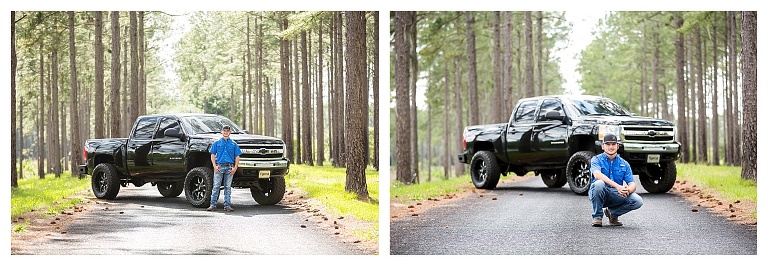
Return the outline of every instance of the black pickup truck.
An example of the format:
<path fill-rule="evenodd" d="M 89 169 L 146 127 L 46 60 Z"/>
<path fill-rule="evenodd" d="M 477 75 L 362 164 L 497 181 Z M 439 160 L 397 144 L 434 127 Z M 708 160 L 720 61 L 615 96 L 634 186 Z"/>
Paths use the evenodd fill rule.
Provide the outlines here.
<path fill-rule="evenodd" d="M 250 188 L 251 194 L 255 201 L 262 205 L 272 205 L 281 201 L 285 192 L 285 176 L 288 172 L 290 161 L 284 157 L 285 145 L 283 141 L 276 138 L 250 134 L 242 130 L 229 119 L 223 116 L 208 114 L 157 114 L 137 117 L 129 138 L 97 139 L 86 140 L 83 153 L 87 164 L 79 166 L 79 173 L 92 175 L 92 189 L 95 196 L 101 199 L 115 199 L 121 186 L 126 187 L 129 183 L 139 187 L 147 183 L 155 184 L 163 197 L 178 197 L 184 190 L 187 201 L 195 207 L 205 207 L 209 206 L 212 189 L 213 170 L 209 150 L 211 144 L 222 137 L 221 130 L 224 125 L 230 125 L 232 133 L 229 137 L 240 146 L 242 153 L 238 168 L 233 177 L 232 188 Z"/>
<path fill-rule="evenodd" d="M 470 126 L 463 130 L 463 153 L 457 156 L 460 162 L 469 164 L 472 182 L 477 188 L 492 189 L 496 187 L 501 174 L 514 173 L 520 177 L 531 171 L 540 176 L 548 187 L 557 188 L 568 183 L 572 191 L 580 195 L 586 195 L 591 181 L 590 160 L 594 155 L 602 152 L 601 140 L 604 133 L 611 132 L 619 137 L 620 146 L 618 154 L 630 163 L 633 173 L 638 176 L 642 187 L 650 193 L 665 193 L 673 187 L 676 179 L 676 161 L 679 157 L 681 144 L 675 140 L 676 129 L 673 123 L 663 120 L 636 116 L 611 99 L 595 96 L 556 95 L 519 99 L 508 123 Z"/>

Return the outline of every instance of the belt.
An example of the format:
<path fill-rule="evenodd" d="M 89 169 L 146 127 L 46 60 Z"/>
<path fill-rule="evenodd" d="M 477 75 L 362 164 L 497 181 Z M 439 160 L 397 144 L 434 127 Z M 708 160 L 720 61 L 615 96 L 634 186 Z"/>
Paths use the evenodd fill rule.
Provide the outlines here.
<path fill-rule="evenodd" d="M 231 163 L 217 163 L 217 165 L 222 166 L 232 166 L 235 164 Z"/>

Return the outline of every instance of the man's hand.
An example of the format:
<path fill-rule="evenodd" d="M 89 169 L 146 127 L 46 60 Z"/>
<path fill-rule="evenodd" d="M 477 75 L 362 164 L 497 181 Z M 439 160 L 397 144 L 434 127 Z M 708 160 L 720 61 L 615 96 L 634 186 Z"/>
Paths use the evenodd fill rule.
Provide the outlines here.
<path fill-rule="evenodd" d="M 618 190 L 618 191 L 621 196 L 626 198 L 630 193 L 627 185 L 625 185 Z"/>
<path fill-rule="evenodd" d="M 229 174 L 234 175 L 235 171 L 236 173 L 237 167 L 236 165 L 232 167 L 229 173 Z"/>
<path fill-rule="evenodd" d="M 215 173 L 221 173 L 218 166 L 215 164 L 214 165 L 214 169 Z"/>

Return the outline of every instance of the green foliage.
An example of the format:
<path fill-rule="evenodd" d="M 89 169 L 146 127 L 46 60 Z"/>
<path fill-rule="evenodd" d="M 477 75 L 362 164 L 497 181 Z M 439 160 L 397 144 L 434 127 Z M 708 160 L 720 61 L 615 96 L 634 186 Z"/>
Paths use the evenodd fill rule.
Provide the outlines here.
<path fill-rule="evenodd" d="M 741 179 L 741 167 L 727 166 L 714 166 L 691 164 L 685 164 L 679 163 L 677 166 L 678 179 L 695 183 L 712 189 L 716 193 L 731 201 L 747 199 L 757 203 L 757 186 L 756 182 Z"/>
<path fill-rule="evenodd" d="M 369 240 L 378 240 L 378 232 L 379 206 L 378 201 L 362 201 L 358 199 L 356 194 L 345 191 L 346 173 L 346 168 L 336 168 L 329 166 L 309 166 L 296 164 L 291 166 L 290 172 L 286 177 L 286 182 L 289 188 L 295 187 L 307 192 L 310 197 L 316 199 L 331 212 L 338 215 L 343 216 L 351 215 L 360 220 L 370 223 L 370 228 L 354 233 Z M 369 195 L 372 199 L 378 199 L 379 195 L 379 185 L 378 172 L 370 168 L 366 170 L 366 179 Z"/>
<path fill-rule="evenodd" d="M 64 172 L 58 179 L 52 174 L 46 175 L 46 179 L 32 178 L 27 178 L 18 180 L 19 188 L 11 188 L 11 219 L 14 219 L 21 214 L 35 210 L 46 210 L 43 212 L 51 214 L 59 212 L 63 210 L 68 209 L 80 202 L 85 198 L 77 195 L 76 194 L 85 190 L 90 187 L 90 179 L 84 178 L 71 177 L 70 172 Z"/>

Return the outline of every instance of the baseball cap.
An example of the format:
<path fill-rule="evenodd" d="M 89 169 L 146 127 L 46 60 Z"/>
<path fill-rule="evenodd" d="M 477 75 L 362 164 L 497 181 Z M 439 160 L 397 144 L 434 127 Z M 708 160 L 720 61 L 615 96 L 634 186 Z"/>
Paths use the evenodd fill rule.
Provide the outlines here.
<path fill-rule="evenodd" d="M 617 143 L 618 141 L 617 136 L 612 133 L 605 133 L 603 137 L 603 143 Z"/>
<path fill-rule="evenodd" d="M 224 125 L 222 128 L 222 130 L 231 130 L 230 126 L 228 125 Z"/>

